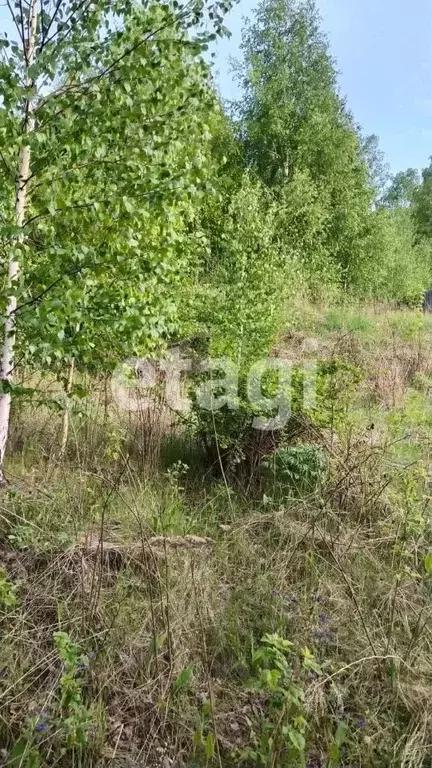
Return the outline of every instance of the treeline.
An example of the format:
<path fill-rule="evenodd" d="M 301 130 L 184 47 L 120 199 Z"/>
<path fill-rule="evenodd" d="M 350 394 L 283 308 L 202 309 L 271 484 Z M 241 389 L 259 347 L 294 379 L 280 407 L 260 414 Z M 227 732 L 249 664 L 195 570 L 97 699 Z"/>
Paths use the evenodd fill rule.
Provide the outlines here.
<path fill-rule="evenodd" d="M 312 0 L 264 0 L 244 30 L 241 59 L 236 72 L 243 96 L 227 109 L 218 96 L 203 53 L 219 33 L 230 2 L 144 3 L 98 0 L 89 5 L 67 0 L 52 4 L 31 0 L 28 7 L 15 10 L 16 39 L 0 38 L 0 188 L 1 312 L 5 320 L 0 365 L 0 468 L 6 446 L 11 393 L 21 394 L 12 377 L 16 367 L 28 365 L 67 378 L 68 368 L 104 373 L 128 356 L 154 354 L 166 340 L 199 337 L 205 353 L 230 356 L 242 368 L 271 350 L 293 295 L 303 292 L 316 299 L 349 295 L 417 304 L 432 281 L 431 219 L 432 167 L 419 176 L 412 170 L 389 179 L 374 137 L 363 137 L 338 90 L 337 71 Z"/>
<path fill-rule="evenodd" d="M 232 135 L 231 152 L 236 162 L 229 158 L 223 178 L 229 191 L 238 190 L 240 182 L 239 168 L 243 168 L 248 176 L 247 184 L 254 184 L 275 208 L 274 236 L 288 269 L 286 278 L 304 285 L 313 298 L 348 292 L 360 299 L 392 300 L 417 305 L 425 288 L 430 284 L 432 266 L 431 233 L 432 169 L 425 169 L 422 179 L 411 169 L 391 179 L 376 136 L 364 137 L 338 91 L 336 67 L 321 29 L 319 16 L 314 3 L 307 0 L 264 0 L 243 33 L 242 58 L 236 71 L 243 93 L 226 118 L 225 130 Z"/>
<path fill-rule="evenodd" d="M 432 284 L 432 166 L 421 174 L 411 169 L 391 177 L 376 136 L 364 136 L 339 92 L 336 70 L 315 4 L 307 0 L 262 0 L 252 20 L 244 26 L 241 58 L 235 69 L 242 96 L 233 104 L 215 103 L 211 125 L 211 190 L 197 214 L 206 250 L 198 264 L 200 291 L 196 292 L 195 313 L 187 308 L 187 335 L 198 331 L 208 339 L 211 354 L 225 354 L 246 364 L 268 352 L 289 312 L 289 299 L 303 292 L 314 300 L 337 300 L 344 297 L 420 306 L 424 291 Z"/>

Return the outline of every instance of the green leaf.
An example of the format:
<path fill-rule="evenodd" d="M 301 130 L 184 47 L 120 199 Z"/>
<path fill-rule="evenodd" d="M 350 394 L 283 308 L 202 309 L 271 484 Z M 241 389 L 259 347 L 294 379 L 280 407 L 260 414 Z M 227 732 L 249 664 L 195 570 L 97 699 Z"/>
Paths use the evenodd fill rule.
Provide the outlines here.
<path fill-rule="evenodd" d="M 206 738 L 204 746 L 205 750 L 205 754 L 207 759 L 210 760 L 214 757 L 215 753 L 215 741 L 213 733 L 209 733 Z"/>
<path fill-rule="evenodd" d="M 305 739 L 302 733 L 292 728 L 287 728 L 287 734 L 289 739 L 291 743 L 299 753 L 303 753 L 305 749 L 306 744 Z"/>
<path fill-rule="evenodd" d="M 128 213 L 134 213 L 135 209 L 135 207 L 132 201 L 126 197 L 123 197 L 123 203 L 124 207 Z"/>
<path fill-rule="evenodd" d="M 7 764 L 13 768 L 33 768 L 37 768 L 41 765 L 38 751 L 32 747 L 31 742 L 26 737 L 22 737 L 15 745 L 9 755 Z"/>
<path fill-rule="evenodd" d="M 431 552 L 427 554 L 426 554 L 423 561 L 424 568 L 428 576 L 432 576 L 432 552 Z"/>
<path fill-rule="evenodd" d="M 335 741 L 339 748 L 341 746 L 345 743 L 347 736 L 347 727 L 345 721 L 339 721 L 336 732 L 335 737 Z"/>
<path fill-rule="evenodd" d="M 184 668 L 173 683 L 173 690 L 176 692 L 188 688 L 190 684 L 191 680 L 193 676 L 193 666 L 191 665 Z"/>

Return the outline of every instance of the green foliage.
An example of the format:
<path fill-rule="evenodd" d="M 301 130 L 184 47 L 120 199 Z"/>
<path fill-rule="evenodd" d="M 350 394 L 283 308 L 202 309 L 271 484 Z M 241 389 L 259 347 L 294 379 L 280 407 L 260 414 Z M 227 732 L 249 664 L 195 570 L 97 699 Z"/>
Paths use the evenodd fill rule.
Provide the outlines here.
<path fill-rule="evenodd" d="M 4 163 L 0 166 L 1 196 L 1 237 L 4 242 L 17 237 L 14 215 L 14 182 L 9 173 L 24 142 L 30 148 L 32 184 L 28 187 L 25 231 L 17 247 L 17 256 L 22 268 L 18 285 L 2 290 L 1 310 L 5 308 L 9 292 L 17 293 L 18 354 L 20 361 L 59 371 L 73 358 L 78 369 L 105 371 L 130 354 L 147 354 L 176 329 L 183 288 L 202 243 L 195 222 L 198 207 L 208 189 L 210 128 L 216 103 L 203 55 L 209 41 L 222 31 L 222 15 L 229 5 L 217 2 L 207 7 L 199 2 L 187 5 L 152 3 L 144 5 L 99 0 L 82 14 L 75 3 L 65 0 L 56 7 L 42 4 L 36 31 L 36 61 L 28 74 L 25 55 L 19 47 L 5 42 L 6 53 L 0 97 L 0 138 Z M 28 105 L 34 110 L 34 123 L 23 139 L 21 128 Z M 11 250 L 4 248 L 2 257 L 8 259 Z M 28 75 L 32 88 L 22 87 Z"/>
<path fill-rule="evenodd" d="M 187 689 L 189 686 L 193 677 L 194 670 L 192 666 L 186 666 L 181 672 L 173 682 L 173 691 L 176 693 L 183 690 Z"/>
<path fill-rule="evenodd" d="M 319 363 L 317 371 L 316 392 L 316 402 L 311 411 L 315 422 L 321 426 L 336 429 L 349 425 L 348 413 L 356 396 L 359 384 L 365 375 L 359 367 L 340 359 L 334 359 Z"/>
<path fill-rule="evenodd" d="M 327 43 L 321 31 L 315 6 L 311 3 L 282 0 L 272 0 L 259 5 L 254 19 L 245 26 L 242 44 L 243 60 L 238 67 L 238 77 L 245 93 L 237 106 L 241 116 L 241 126 L 246 156 L 249 163 L 267 186 L 280 188 L 293 173 L 298 147 L 300 134 L 306 131 L 315 117 L 322 116 L 326 103 L 334 94 L 336 74 L 328 53 Z"/>
<path fill-rule="evenodd" d="M 272 457 L 264 461 L 263 465 L 267 472 L 285 491 L 301 496 L 313 493 L 325 482 L 328 468 L 328 462 L 326 454 L 318 446 L 306 443 L 286 448 L 279 448 Z"/>
<path fill-rule="evenodd" d="M 329 331 L 346 331 L 354 334 L 371 332 L 372 326 L 371 320 L 366 314 L 362 314 L 355 310 L 350 310 L 349 307 L 335 307 L 326 312 L 323 322 L 324 328 Z"/>
<path fill-rule="evenodd" d="M 341 765 L 342 755 L 342 748 L 347 739 L 347 727 L 345 722 L 341 720 L 338 724 L 333 741 L 329 749 L 329 768 L 334 768 Z"/>
<path fill-rule="evenodd" d="M 8 758 L 11 765 L 27 768 L 38 768 L 44 764 L 43 757 L 44 751 L 43 746 L 52 734 L 57 740 L 61 755 L 74 755 L 77 749 L 79 756 L 88 745 L 88 732 L 93 723 L 93 713 L 83 704 L 83 688 L 82 672 L 88 667 L 88 659 L 82 652 L 79 645 L 72 642 L 66 632 L 56 631 L 54 635 L 55 648 L 64 668 L 60 678 L 56 694 L 57 702 L 52 709 L 43 710 L 36 716 L 28 716 L 25 730 L 13 747 Z"/>
<path fill-rule="evenodd" d="M 429 166 L 422 171 L 422 178 L 420 184 L 412 184 L 411 198 L 413 203 L 412 212 L 415 229 L 416 237 L 419 241 L 423 238 L 430 240 L 432 236 L 432 226 L 431 222 L 432 204 L 432 158 Z"/>
<path fill-rule="evenodd" d="M 390 208 L 404 208 L 408 207 L 414 202 L 420 183 L 420 178 L 417 170 L 411 168 L 404 171 L 398 172 L 393 178 L 388 189 L 384 197 L 384 204 Z"/>
<path fill-rule="evenodd" d="M 42 764 L 39 751 L 37 747 L 33 746 L 31 737 L 22 736 L 14 746 L 8 756 L 8 764 L 13 768 L 39 768 Z"/>
<path fill-rule="evenodd" d="M 88 665 L 88 659 L 82 652 L 79 645 L 71 641 L 67 633 L 59 631 L 54 633 L 56 651 L 64 666 L 64 670 L 59 683 L 59 723 L 65 734 L 65 744 L 66 748 L 78 747 L 82 749 L 87 746 L 87 733 L 92 723 L 92 712 L 84 705 L 82 689 L 83 685 L 82 672 Z"/>
<path fill-rule="evenodd" d="M 396 313 L 388 319 L 388 325 L 396 340 L 405 343 L 419 343 L 425 331 L 427 331 L 427 320 L 426 316 L 419 313 L 396 314 Z"/>
<path fill-rule="evenodd" d="M 362 155 L 366 164 L 370 185 L 374 192 L 375 198 L 375 204 L 381 204 L 383 200 L 387 200 L 388 192 L 388 183 L 390 179 L 389 165 L 386 160 L 385 155 L 379 147 L 379 137 L 373 134 L 363 138 L 361 147 Z"/>
<path fill-rule="evenodd" d="M 293 643 L 277 634 L 267 634 L 262 637 L 261 645 L 252 653 L 252 664 L 254 675 L 250 683 L 251 689 L 266 695 L 266 706 L 261 720 L 252 724 L 251 735 L 253 746 L 241 750 L 239 757 L 240 764 L 251 762 L 255 765 L 268 766 L 287 764 L 294 766 L 303 766 L 305 762 L 307 722 L 304 704 L 304 692 L 301 679 L 308 670 L 320 675 L 320 669 L 309 649 L 305 648 L 298 651 Z"/>
<path fill-rule="evenodd" d="M 425 556 L 423 561 L 424 569 L 428 577 L 432 577 L 432 552 L 428 552 Z"/>
<path fill-rule="evenodd" d="M 244 61 L 239 67 L 239 78 L 245 92 L 237 107 L 247 162 L 267 187 L 271 188 L 279 202 L 279 231 L 287 253 L 293 252 L 301 259 L 305 276 L 314 295 L 323 295 L 329 286 L 355 285 L 360 264 L 368 258 L 367 235 L 373 191 L 369 183 L 368 169 L 362 153 L 362 147 L 353 122 L 337 90 L 337 77 L 326 39 L 321 30 L 315 3 L 292 0 L 267 0 L 258 6 L 255 20 L 246 26 L 242 46 Z"/>
<path fill-rule="evenodd" d="M 380 254 L 371 270 L 367 264 L 360 267 L 360 282 L 363 286 L 363 293 L 371 297 L 402 302 L 412 306 L 419 306 L 425 289 L 428 287 L 431 275 L 431 248 L 425 240 L 414 243 L 415 232 L 410 209 L 401 207 L 394 210 L 382 208 L 374 213 L 373 225 L 370 242 L 372 253 Z"/>
<path fill-rule="evenodd" d="M 223 450 L 230 449 L 234 462 L 244 458 L 245 442 L 249 442 L 252 419 L 260 410 L 251 406 L 246 395 L 246 378 L 251 366 L 269 356 L 283 322 L 283 312 L 286 301 L 293 291 L 287 279 L 296 270 L 292 263 L 289 268 L 281 252 L 275 220 L 275 208 L 259 183 L 252 181 L 249 175 L 244 174 L 241 187 L 231 196 L 224 215 L 214 220 L 210 239 L 211 265 L 203 275 L 206 300 L 197 307 L 197 323 L 205 342 L 200 352 L 214 359 L 227 358 L 237 367 L 238 382 L 234 396 L 240 398 L 235 408 L 227 406 L 216 412 L 201 409 L 198 401 L 194 402 L 193 416 L 194 428 L 213 448 L 216 441 Z"/>
<path fill-rule="evenodd" d="M 208 352 L 213 358 L 228 357 L 241 368 L 266 356 L 275 340 L 282 323 L 284 303 L 292 290 L 284 284 L 286 265 L 280 250 L 275 223 L 275 209 L 258 183 L 252 181 L 248 175 L 244 175 L 239 189 L 230 199 L 225 216 L 216 221 L 217 231 L 211 243 L 211 271 L 208 277 L 208 303 L 201 308 L 200 325 L 209 336 Z"/>
<path fill-rule="evenodd" d="M 9 580 L 7 572 L 4 568 L 0 568 L 0 609 L 7 610 L 15 607 L 18 602 L 17 590 L 18 586 Z"/>
<path fill-rule="evenodd" d="M 199 713 L 199 724 L 193 735 L 193 742 L 194 754 L 198 760 L 197 765 L 201 765 L 204 760 L 206 765 L 214 759 L 216 752 L 216 743 L 215 736 L 211 729 L 213 725 L 212 710 L 212 704 L 209 699 L 205 699 Z"/>

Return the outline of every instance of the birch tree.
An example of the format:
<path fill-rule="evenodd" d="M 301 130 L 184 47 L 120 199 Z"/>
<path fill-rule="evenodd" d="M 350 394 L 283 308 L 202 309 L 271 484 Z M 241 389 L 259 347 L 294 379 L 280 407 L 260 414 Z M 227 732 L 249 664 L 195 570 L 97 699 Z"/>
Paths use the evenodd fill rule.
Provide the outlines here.
<path fill-rule="evenodd" d="M 330 286 L 338 284 L 345 289 L 356 286 L 359 266 L 368 258 L 367 238 L 374 192 L 369 183 L 368 170 L 355 124 L 338 90 L 337 73 L 321 23 L 315 0 L 263 0 L 258 5 L 253 19 L 244 27 L 242 47 L 243 58 L 238 68 L 239 81 L 244 91 L 236 106 L 247 163 L 278 199 L 280 216 L 279 232 L 284 232 L 287 251 L 296 254 L 302 260 L 304 271 L 313 294 L 328 293 Z"/>
<path fill-rule="evenodd" d="M 0 398 L 0 482 L 4 482 L 4 456 L 7 448 L 14 369 L 21 360 L 42 366 L 96 363 L 109 350 L 112 356 L 151 346 L 170 329 L 175 313 L 175 293 L 191 249 L 184 246 L 190 235 L 194 203 L 205 191 L 207 155 L 205 149 L 212 98 L 207 68 L 200 56 L 211 38 L 223 32 L 222 17 L 227 8 L 225 0 L 206 6 L 203 0 L 181 3 L 132 3 L 127 0 L 18 0 L 14 7 L 8 3 L 17 39 L 0 38 L 0 229 L 3 332 L 1 341 Z"/>

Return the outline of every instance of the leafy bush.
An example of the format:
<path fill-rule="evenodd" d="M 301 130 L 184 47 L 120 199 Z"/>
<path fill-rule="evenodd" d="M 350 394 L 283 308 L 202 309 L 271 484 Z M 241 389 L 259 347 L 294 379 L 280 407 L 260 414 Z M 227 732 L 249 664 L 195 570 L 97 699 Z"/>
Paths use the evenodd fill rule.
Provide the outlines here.
<path fill-rule="evenodd" d="M 375 257 L 370 263 L 361 264 L 359 268 L 359 283 L 364 282 L 361 290 L 365 296 L 402 302 L 413 307 L 420 306 L 424 290 L 429 286 L 431 275 L 431 256 L 430 245 L 426 241 L 414 242 L 414 226 L 409 209 L 402 208 L 395 210 L 380 209 L 374 213 L 371 223 L 370 248 Z"/>
<path fill-rule="evenodd" d="M 235 409 L 228 406 L 216 412 L 203 410 L 195 397 L 192 415 L 192 423 L 196 432 L 203 437 L 213 455 L 221 450 L 235 453 L 234 463 L 246 455 L 251 441 L 251 425 L 255 415 L 260 415 L 259 409 L 251 407 L 246 398 L 246 380 L 250 366 L 268 357 L 283 326 L 284 303 L 292 291 L 287 273 L 296 268 L 287 259 L 279 247 L 275 225 L 275 210 L 259 183 L 251 181 L 248 175 L 244 175 L 241 187 L 234 193 L 227 205 L 225 216 L 219 214 L 211 229 L 212 268 L 207 276 L 206 301 L 199 300 L 198 324 L 206 341 L 202 352 L 212 359 L 228 358 L 238 370 L 238 402 Z"/>
<path fill-rule="evenodd" d="M 323 450 L 312 444 L 302 444 L 291 447 L 278 449 L 274 456 L 264 461 L 263 465 L 268 473 L 270 472 L 283 489 L 300 496 L 312 493 L 323 483 L 327 475 L 328 465 L 327 457 Z"/>

